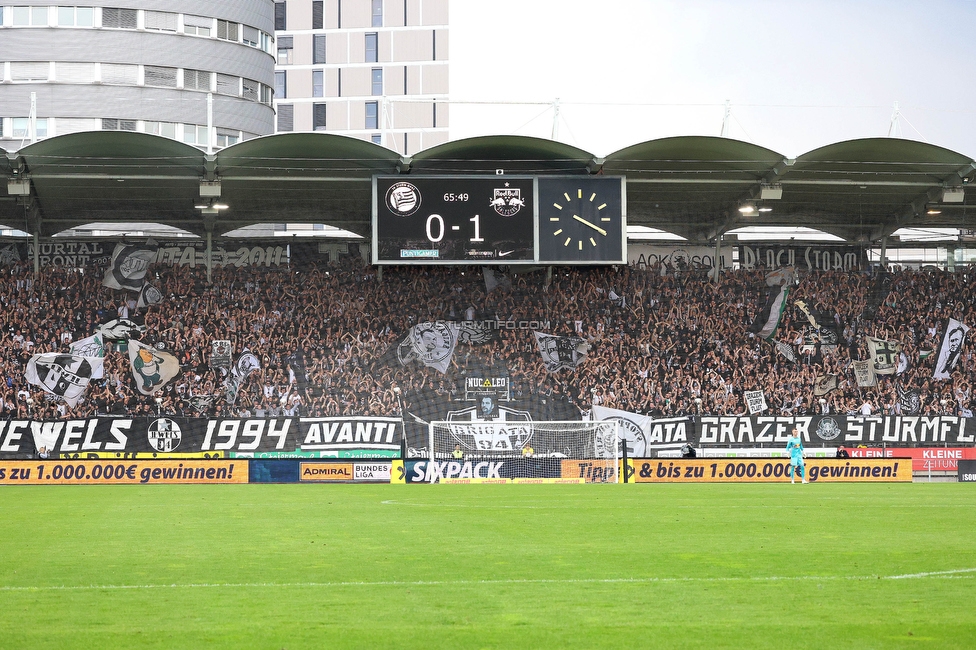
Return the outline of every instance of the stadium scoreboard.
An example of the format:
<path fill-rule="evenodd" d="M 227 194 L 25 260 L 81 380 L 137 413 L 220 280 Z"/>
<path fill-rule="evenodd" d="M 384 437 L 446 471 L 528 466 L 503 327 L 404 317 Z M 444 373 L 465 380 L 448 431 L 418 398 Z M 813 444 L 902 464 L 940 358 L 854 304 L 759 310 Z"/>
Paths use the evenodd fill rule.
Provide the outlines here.
<path fill-rule="evenodd" d="M 373 264 L 477 264 L 481 265 L 538 264 L 626 264 L 625 180 L 621 177 L 499 175 L 495 176 L 373 176 L 372 258 Z"/>

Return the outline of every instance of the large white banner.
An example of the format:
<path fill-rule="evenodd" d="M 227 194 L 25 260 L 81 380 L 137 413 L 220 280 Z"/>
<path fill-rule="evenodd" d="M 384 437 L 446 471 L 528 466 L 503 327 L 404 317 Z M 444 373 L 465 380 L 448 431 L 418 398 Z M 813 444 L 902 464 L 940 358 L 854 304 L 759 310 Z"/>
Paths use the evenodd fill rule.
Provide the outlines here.
<path fill-rule="evenodd" d="M 679 448 L 693 438 L 694 426 L 690 419 L 686 417 L 663 418 L 655 419 L 650 416 L 594 405 L 591 412 L 593 420 L 615 420 L 619 422 L 621 435 L 627 445 L 627 456 L 634 458 L 648 457 L 651 449 Z"/>

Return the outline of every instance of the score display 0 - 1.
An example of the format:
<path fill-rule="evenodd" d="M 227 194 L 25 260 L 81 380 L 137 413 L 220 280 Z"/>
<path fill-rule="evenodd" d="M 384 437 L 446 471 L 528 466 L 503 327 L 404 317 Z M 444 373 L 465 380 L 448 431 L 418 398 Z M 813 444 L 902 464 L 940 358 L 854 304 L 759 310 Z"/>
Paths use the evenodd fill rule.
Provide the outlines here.
<path fill-rule="evenodd" d="M 626 263 L 625 185 L 622 177 L 500 175 L 496 176 L 374 176 L 373 181 L 373 234 L 372 259 L 374 264 L 528 264 L 539 263 L 590 264 Z"/>

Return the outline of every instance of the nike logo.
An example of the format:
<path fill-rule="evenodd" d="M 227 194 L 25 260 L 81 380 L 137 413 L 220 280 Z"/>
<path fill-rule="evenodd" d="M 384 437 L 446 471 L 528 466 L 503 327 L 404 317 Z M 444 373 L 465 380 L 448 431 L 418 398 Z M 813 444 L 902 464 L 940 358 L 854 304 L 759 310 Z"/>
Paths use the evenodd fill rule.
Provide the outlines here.
<path fill-rule="evenodd" d="M 511 251 L 500 252 L 498 253 L 498 257 L 504 257 L 513 253 L 514 252 L 516 251 L 512 250 L 509 250 Z"/>

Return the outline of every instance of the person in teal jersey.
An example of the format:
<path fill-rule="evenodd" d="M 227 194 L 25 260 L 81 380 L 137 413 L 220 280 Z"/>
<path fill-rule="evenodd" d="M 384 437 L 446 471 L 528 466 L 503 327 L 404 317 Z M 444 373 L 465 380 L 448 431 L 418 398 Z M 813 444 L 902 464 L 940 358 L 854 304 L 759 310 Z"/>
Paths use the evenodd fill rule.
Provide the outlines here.
<path fill-rule="evenodd" d="M 803 444 L 797 428 L 794 427 L 791 435 L 787 440 L 786 450 L 790 455 L 790 469 L 791 483 L 795 483 L 796 472 L 799 472 L 803 484 L 808 482 L 805 475 L 805 468 L 803 454 Z"/>

